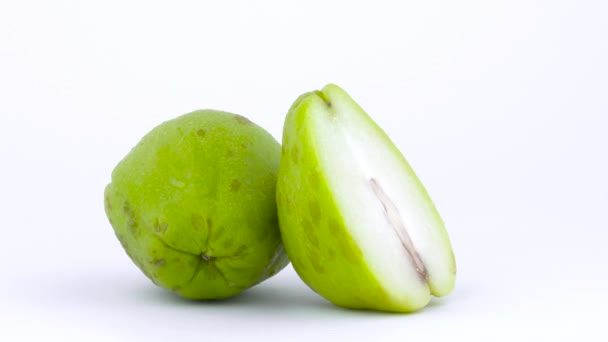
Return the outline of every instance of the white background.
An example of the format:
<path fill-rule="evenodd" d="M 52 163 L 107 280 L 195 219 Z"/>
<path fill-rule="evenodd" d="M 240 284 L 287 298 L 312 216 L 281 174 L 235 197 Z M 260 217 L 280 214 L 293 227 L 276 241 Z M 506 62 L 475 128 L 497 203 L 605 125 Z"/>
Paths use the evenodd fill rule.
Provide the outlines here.
<path fill-rule="evenodd" d="M 462 340 L 535 340 L 562 338 L 573 340 L 606 340 L 608 312 L 608 137 L 608 4 L 604 1 L 310 1 L 290 1 L 162 1 L 1 1 L 0 6 L 0 212 L 1 225 L 0 336 L 1 341 L 109 341 L 260 341 L 371 340 L 377 341 Z M 343 86 L 393 138 L 422 179 L 445 220 L 456 254 L 459 272 L 455 291 L 416 314 L 402 315 L 352 311 L 336 308 L 304 286 L 290 266 L 272 279 L 231 300 L 211 303 L 186 302 L 152 285 L 128 259 L 115 238 L 103 210 L 103 191 L 113 167 L 148 130 L 165 120 L 196 109 L 213 108 L 244 114 L 280 139 L 284 116 L 295 97 L 330 82 Z"/>

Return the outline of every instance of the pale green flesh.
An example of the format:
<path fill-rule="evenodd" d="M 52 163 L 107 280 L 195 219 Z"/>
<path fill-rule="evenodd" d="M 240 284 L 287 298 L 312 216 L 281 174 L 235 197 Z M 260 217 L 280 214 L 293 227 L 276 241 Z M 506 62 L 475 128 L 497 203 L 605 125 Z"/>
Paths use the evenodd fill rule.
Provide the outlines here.
<path fill-rule="evenodd" d="M 449 240 L 440 217 L 423 187 L 401 154 L 386 135 L 345 92 L 336 86 L 329 85 L 320 92 L 304 95 L 294 105 L 287 120 L 285 133 L 301 132 L 293 137 L 284 137 L 288 153 L 293 151 L 292 144 L 309 153 L 311 161 L 293 165 L 282 160 L 279 176 L 278 193 L 289 192 L 289 179 L 296 184 L 310 168 L 320 173 L 333 207 L 321 212 L 328 217 L 339 217 L 350 241 L 360 253 L 361 263 L 351 271 L 369 276 L 355 279 L 347 275 L 340 277 L 298 272 L 310 286 L 336 304 L 349 307 L 396 311 L 413 311 L 427 305 L 431 294 L 439 296 L 449 293 L 454 286 L 455 264 Z M 283 212 L 279 206 L 282 233 L 288 253 L 298 271 L 296 259 L 307 259 L 301 253 L 304 238 L 296 239 L 289 236 L 306 233 L 288 226 L 297 224 L 290 214 Z M 358 281 L 361 288 L 368 287 L 363 281 L 371 282 L 365 293 L 370 300 L 361 305 L 360 294 L 348 298 L 347 289 L 340 292 L 323 285 L 329 281 L 346 283 Z M 322 236 L 324 228 L 321 224 L 308 231 Z M 296 209 L 299 201 L 308 200 L 294 192 Z M 315 196 L 323 190 L 305 195 Z M 335 243 L 328 239 L 327 244 Z"/>
<path fill-rule="evenodd" d="M 131 259 L 154 283 L 189 298 L 202 299 L 222 298 L 232 296 L 280 271 L 288 262 L 280 239 L 274 197 L 280 152 L 280 147 L 268 133 L 241 116 L 215 111 L 197 111 L 164 123 L 153 130 L 117 165 L 112 174 L 112 183 L 105 189 L 105 209 L 117 236 Z"/>

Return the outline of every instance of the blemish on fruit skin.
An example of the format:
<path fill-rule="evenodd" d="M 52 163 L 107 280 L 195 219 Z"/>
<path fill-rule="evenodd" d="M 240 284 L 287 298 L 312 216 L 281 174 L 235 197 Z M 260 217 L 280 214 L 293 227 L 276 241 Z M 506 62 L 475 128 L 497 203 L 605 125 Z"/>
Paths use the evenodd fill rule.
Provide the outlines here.
<path fill-rule="evenodd" d="M 233 240 L 235 239 L 226 239 L 223 244 L 224 249 L 225 248 L 229 248 L 233 246 L 235 241 Z"/>
<path fill-rule="evenodd" d="M 241 186 L 240 180 L 234 179 L 231 184 L 230 187 L 232 192 L 238 192 Z"/>
<path fill-rule="evenodd" d="M 154 221 L 153 224 L 153 228 L 154 232 L 163 234 L 166 233 L 166 232 L 168 228 L 168 224 L 163 222 L 162 224 L 157 217 Z"/>
<path fill-rule="evenodd" d="M 330 259 L 334 259 L 336 254 L 333 248 L 330 247 L 328 250 L 328 254 Z"/>
<path fill-rule="evenodd" d="M 342 228 L 340 224 L 336 221 L 333 219 L 331 219 L 329 223 L 329 232 L 335 237 L 340 238 L 340 236 L 342 233 Z"/>
<path fill-rule="evenodd" d="M 317 260 L 313 258 L 312 260 L 311 258 L 311 263 L 314 269 L 317 273 L 324 273 L 325 271 L 325 269 L 319 264 Z"/>
<path fill-rule="evenodd" d="M 194 228 L 198 230 L 200 230 L 204 228 L 205 226 L 205 220 L 201 215 L 197 214 L 192 214 L 191 217 L 191 223 Z"/>
<path fill-rule="evenodd" d="M 312 219 L 315 224 L 318 224 L 320 220 L 321 216 L 321 210 L 318 201 L 314 200 L 313 200 L 309 202 L 309 204 L 310 214 Z"/>
<path fill-rule="evenodd" d="M 298 164 L 300 155 L 300 152 L 298 146 L 296 146 L 298 145 L 294 146 L 291 154 L 293 163 L 296 164 Z"/>
<path fill-rule="evenodd" d="M 302 222 L 302 228 L 307 239 L 310 243 L 313 246 L 318 249 L 319 247 L 319 240 L 314 231 L 312 223 L 307 219 L 303 219 Z"/>
<path fill-rule="evenodd" d="M 318 173 L 319 172 L 313 171 L 309 173 L 309 182 L 311 187 L 315 189 L 318 189 L 320 185 L 320 177 Z"/>
<path fill-rule="evenodd" d="M 233 157 L 234 155 L 234 151 L 230 149 L 228 151 L 227 149 L 226 156 L 229 157 Z"/>
<path fill-rule="evenodd" d="M 207 218 L 206 221 L 206 222 L 208 229 L 211 229 L 213 226 L 213 220 L 212 222 L 211 218 Z"/>
<path fill-rule="evenodd" d="M 139 218 L 136 213 L 134 209 L 132 209 L 128 202 L 125 201 L 124 206 L 123 204 L 123 209 L 127 217 L 127 226 L 133 235 L 135 236 L 139 235 L 140 230 L 139 229 L 140 221 L 139 223 Z"/>
<path fill-rule="evenodd" d="M 253 123 L 247 118 L 241 115 L 235 114 L 234 113 L 235 120 L 239 123 L 244 125 L 248 125 Z"/>
<path fill-rule="evenodd" d="M 247 249 L 247 247 L 246 245 L 242 245 L 240 246 L 239 246 L 237 250 L 236 250 L 234 254 L 235 256 L 239 256 L 245 253 Z"/>
<path fill-rule="evenodd" d="M 307 257 L 310 260 L 320 260 L 322 259 L 320 255 L 320 250 L 312 245 L 313 244 L 307 244 L 305 245 Z"/>
<path fill-rule="evenodd" d="M 319 241 L 316 235 L 314 234 L 307 234 L 308 241 L 316 248 L 318 249 L 319 247 Z"/>
<path fill-rule="evenodd" d="M 157 258 L 153 260 L 152 263 L 153 264 L 157 266 L 161 266 L 164 265 L 165 261 L 165 259 L 161 258 Z"/>
<path fill-rule="evenodd" d="M 132 217 L 130 217 L 127 223 L 128 226 L 134 234 L 137 232 L 137 228 L 139 227 L 139 220 L 134 216 Z"/>
<path fill-rule="evenodd" d="M 110 200 L 108 196 L 105 196 L 105 203 L 107 211 L 111 211 L 112 210 L 112 206 Z"/>
<path fill-rule="evenodd" d="M 133 211 L 128 201 L 125 201 L 123 204 L 123 211 L 127 216 L 131 216 L 133 213 Z"/>
<path fill-rule="evenodd" d="M 136 213 L 134 209 L 133 209 L 128 201 L 125 201 L 123 205 L 123 210 L 124 212 L 127 217 L 127 225 L 133 235 L 137 235 L 138 231 L 139 223 L 139 218 Z"/>
<path fill-rule="evenodd" d="M 207 130 L 202 129 L 198 129 L 196 132 L 197 136 L 201 137 L 199 138 L 203 138 L 205 137 L 207 132 L 205 131 Z"/>
<path fill-rule="evenodd" d="M 341 253 L 347 261 L 353 264 L 358 264 L 359 262 L 359 258 L 360 258 L 362 254 L 360 250 L 359 250 L 357 246 L 349 244 L 345 239 L 341 239 L 337 241 L 339 242 L 340 250 Z"/>

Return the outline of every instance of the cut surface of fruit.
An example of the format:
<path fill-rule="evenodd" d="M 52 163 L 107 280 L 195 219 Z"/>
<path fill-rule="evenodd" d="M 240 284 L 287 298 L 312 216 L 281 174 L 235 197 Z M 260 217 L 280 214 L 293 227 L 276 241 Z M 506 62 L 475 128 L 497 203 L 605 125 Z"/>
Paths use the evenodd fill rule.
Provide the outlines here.
<path fill-rule="evenodd" d="M 283 156 L 279 173 L 279 204 L 282 197 L 287 197 L 296 209 L 311 200 L 305 196 L 328 195 L 333 206 L 321 211 L 321 215 L 331 221 L 338 220 L 344 232 L 342 239 L 348 239 L 360 253 L 361 262 L 356 266 L 348 266 L 352 271 L 368 275 L 365 279 L 349 279 L 349 274 L 333 275 L 329 272 L 312 272 L 306 269 L 306 259 L 311 257 L 300 241 L 291 236 L 301 234 L 323 235 L 324 224 L 319 224 L 306 231 L 294 227 L 302 218 L 299 210 L 288 212 L 279 206 L 281 229 L 287 252 L 300 276 L 315 290 L 331 301 L 341 306 L 394 311 L 413 311 L 425 306 L 432 295 L 441 296 L 448 294 L 454 287 L 455 263 L 450 243 L 442 221 L 426 191 L 405 159 L 389 138 L 343 89 L 329 84 L 323 90 L 303 95 L 294 104 L 287 119 L 284 141 L 286 154 L 302 154 L 301 160 L 297 163 Z M 316 191 L 307 195 L 306 191 L 294 189 L 294 184 L 302 183 L 310 172 L 321 174 L 319 182 L 326 191 Z M 336 242 L 329 238 L 318 242 L 318 261 L 339 267 L 340 263 L 333 260 L 327 252 Z M 337 294 L 336 283 L 359 282 L 349 287 L 353 294 L 350 298 L 348 292 Z M 366 294 L 383 300 L 367 300 L 359 297 Z"/>

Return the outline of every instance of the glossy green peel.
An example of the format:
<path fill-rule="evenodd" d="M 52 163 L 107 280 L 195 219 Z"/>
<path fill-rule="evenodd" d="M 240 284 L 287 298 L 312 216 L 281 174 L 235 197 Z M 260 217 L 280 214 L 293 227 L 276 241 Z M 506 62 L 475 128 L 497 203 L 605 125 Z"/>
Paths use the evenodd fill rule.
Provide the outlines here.
<path fill-rule="evenodd" d="M 427 305 L 431 296 L 446 296 L 454 287 L 456 267 L 449 239 L 442 221 L 425 189 L 401 153 L 388 137 L 345 91 L 334 85 L 328 85 L 323 90 L 304 94 L 295 101 L 288 114 L 284 126 L 282 154 L 277 187 L 277 199 L 281 232 L 286 251 L 297 273 L 312 289 L 333 303 L 348 308 L 403 312 L 415 311 Z"/>
<path fill-rule="evenodd" d="M 280 154 L 280 146 L 270 134 L 244 117 L 219 111 L 203 110 L 190 113 L 159 125 L 146 135 L 116 167 L 112 174 L 112 181 L 105 189 L 105 209 L 116 235 L 132 261 L 157 285 L 191 299 L 213 299 L 233 296 L 275 274 L 288 264 L 281 240 L 277 218 L 275 193 Z"/>

